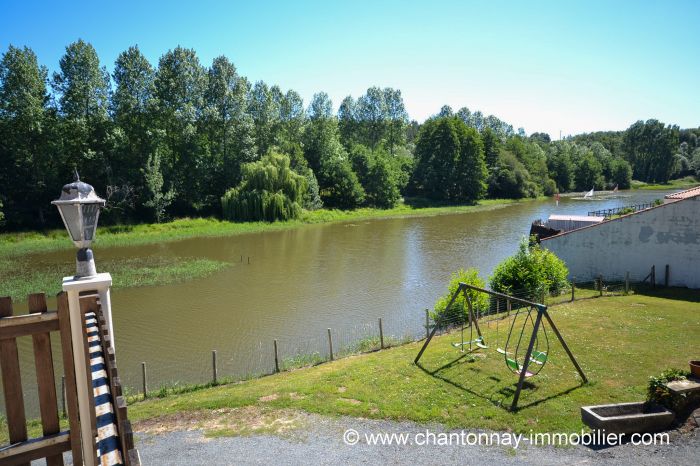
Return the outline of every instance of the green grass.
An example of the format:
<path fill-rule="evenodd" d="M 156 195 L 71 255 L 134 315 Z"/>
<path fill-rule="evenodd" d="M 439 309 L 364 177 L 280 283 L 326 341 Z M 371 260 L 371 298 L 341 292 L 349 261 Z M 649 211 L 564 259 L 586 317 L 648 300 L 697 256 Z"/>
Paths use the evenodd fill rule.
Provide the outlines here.
<path fill-rule="evenodd" d="M 505 343 L 506 321 L 499 323 L 498 334 L 494 323 L 481 325 L 486 339 L 491 346 L 484 358 L 461 355 L 451 344 L 458 334 L 436 337 L 424 355 L 420 367 L 413 364 L 420 342 L 253 380 L 135 403 L 130 408 L 130 417 L 136 421 L 181 412 L 255 406 L 277 409 L 295 409 L 327 415 L 344 415 L 440 423 L 450 427 L 483 428 L 521 432 L 540 431 L 574 431 L 582 428 L 579 410 L 581 405 L 645 400 L 648 378 L 670 367 L 686 368 L 700 338 L 700 293 L 687 291 L 661 290 L 654 295 L 636 295 L 588 299 L 551 307 L 551 314 L 591 382 L 583 386 L 559 343 L 552 341 L 550 359 L 540 375 L 530 380 L 521 397 L 519 412 L 511 413 L 506 408 L 512 400 L 516 377 L 506 369 L 502 355 L 496 354 L 495 347 Z"/>
<path fill-rule="evenodd" d="M 667 183 L 661 183 L 657 184 L 653 183 L 647 183 L 635 180 L 632 181 L 632 189 L 653 190 L 667 190 L 676 189 L 680 190 L 684 189 L 688 189 L 698 185 L 700 181 L 694 177 L 690 176 L 678 179 L 671 180 Z"/>
<path fill-rule="evenodd" d="M 181 219 L 159 224 L 104 226 L 99 227 L 95 242 L 95 248 L 131 246 L 166 242 L 198 237 L 231 236 L 241 234 L 295 228 L 303 225 L 384 218 L 416 216 L 428 216 L 486 210 L 497 208 L 510 204 L 528 201 L 490 199 L 481 201 L 476 205 L 452 205 L 430 206 L 424 201 L 409 201 L 391 209 L 379 209 L 365 208 L 349 211 L 323 209 L 315 211 L 305 211 L 300 219 L 281 222 L 251 222 L 241 223 L 218 220 L 213 218 Z M 33 253 L 69 249 L 73 248 L 64 229 L 58 229 L 45 232 L 0 233 L 0 258 L 15 257 Z"/>
<path fill-rule="evenodd" d="M 109 270 L 113 278 L 113 286 L 120 287 L 156 286 L 180 282 L 210 275 L 226 267 L 228 263 L 202 258 L 147 256 L 100 261 L 99 270 Z M 0 259 L 0 296 L 10 296 L 14 299 L 24 300 L 28 294 L 40 291 L 50 295 L 58 293 L 61 288 L 59 278 L 72 272 L 72 264 L 38 264 L 33 267 L 28 267 L 17 257 Z"/>
<path fill-rule="evenodd" d="M 141 397 L 130 397 L 129 417 L 132 421 L 147 420 L 175 414 L 213 416 L 213 410 L 241 408 L 268 412 L 298 410 L 332 416 L 343 415 L 382 419 L 409 420 L 421 423 L 437 422 L 451 428 L 481 428 L 519 432 L 572 432 L 582 429 L 579 408 L 583 405 L 644 400 L 649 379 L 669 368 L 687 369 L 687 361 L 697 356 L 697 343 L 700 339 L 700 292 L 674 289 L 658 289 L 650 294 L 585 299 L 550 307 L 552 317 L 589 378 L 590 383 L 583 385 L 560 345 L 552 340 L 549 360 L 540 375 L 529 380 L 520 400 L 520 410 L 515 413 L 508 411 L 517 378 L 506 369 L 503 358 L 494 348 L 505 344 L 507 321 L 480 324 L 490 349 L 481 352 L 485 358 L 461 355 L 451 344 L 460 336 L 456 333 L 435 337 L 418 366 L 412 362 L 422 341 L 265 377 L 216 386 L 209 385 L 164 387 L 144 401 L 133 402 Z M 41 435 L 39 422 L 30 421 L 30 435 Z M 6 442 L 6 426 L 0 429 L 0 443 Z"/>

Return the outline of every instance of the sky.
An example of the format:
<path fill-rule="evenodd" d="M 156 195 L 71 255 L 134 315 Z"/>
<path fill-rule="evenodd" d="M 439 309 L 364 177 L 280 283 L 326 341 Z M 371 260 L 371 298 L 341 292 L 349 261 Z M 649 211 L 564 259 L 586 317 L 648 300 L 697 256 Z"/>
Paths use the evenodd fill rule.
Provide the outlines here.
<path fill-rule="evenodd" d="M 327 91 L 336 107 L 347 94 L 357 98 L 371 86 L 400 88 L 410 118 L 421 121 L 438 112 L 441 106 L 464 107 L 494 115 L 529 132 L 548 132 L 552 138 L 591 131 L 624 129 L 637 120 L 654 118 L 683 127 L 700 127 L 700 1 L 480 1 L 334 1 L 246 2 L 180 1 L 54 2 L 0 0 L 0 54 L 10 45 L 32 47 L 42 64 L 55 71 L 66 46 L 79 38 L 92 43 L 110 73 L 117 55 L 135 43 L 155 66 L 164 52 L 179 45 L 195 49 L 203 65 L 209 65 L 219 54 L 229 57 L 242 75 L 299 92 L 307 104 L 315 92 Z"/>

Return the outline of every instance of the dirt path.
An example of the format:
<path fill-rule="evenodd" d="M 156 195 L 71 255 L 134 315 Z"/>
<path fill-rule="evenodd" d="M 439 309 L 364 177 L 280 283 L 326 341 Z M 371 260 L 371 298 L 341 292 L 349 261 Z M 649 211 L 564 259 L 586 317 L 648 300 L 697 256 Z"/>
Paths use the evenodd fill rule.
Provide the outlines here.
<path fill-rule="evenodd" d="M 190 465 L 195 464 L 219 465 L 232 464 L 397 464 L 487 464 L 491 466 L 521 464 L 544 465 L 604 464 L 657 465 L 662 464 L 687 465 L 696 464 L 700 447 L 700 428 L 690 432 L 672 431 L 669 444 L 644 446 L 627 443 L 620 446 L 598 449 L 581 446 L 572 447 L 534 446 L 524 436 L 517 448 L 505 445 L 507 436 L 512 444 L 515 438 L 505 433 L 470 431 L 447 431 L 437 425 L 422 425 L 406 422 L 380 421 L 342 417 L 332 418 L 298 412 L 228 410 L 207 413 L 201 416 L 191 415 L 137 424 L 137 445 L 144 464 Z M 392 445 L 368 445 L 368 435 L 405 433 L 409 445 L 396 445 L 396 436 Z M 490 446 L 469 446 L 480 432 L 482 441 L 488 437 L 495 444 Z M 418 445 L 431 437 L 428 431 L 436 436 L 430 445 Z M 451 433 L 452 445 L 435 445 L 443 441 L 448 441 Z M 349 441 L 360 440 L 353 446 L 344 441 L 344 434 Z M 350 428 L 358 434 L 346 434 Z"/>

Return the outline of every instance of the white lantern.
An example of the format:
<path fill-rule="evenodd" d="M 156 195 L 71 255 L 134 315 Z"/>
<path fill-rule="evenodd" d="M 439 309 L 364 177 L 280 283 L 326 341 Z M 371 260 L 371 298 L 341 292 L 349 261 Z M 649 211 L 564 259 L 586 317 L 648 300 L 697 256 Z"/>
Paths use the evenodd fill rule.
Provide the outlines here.
<path fill-rule="evenodd" d="M 65 185 L 62 190 L 60 198 L 51 202 L 57 207 L 65 225 L 73 242 L 78 249 L 76 261 L 76 277 L 89 277 L 97 275 L 92 251 L 90 247 L 95 236 L 100 210 L 105 204 L 105 200 L 98 197 L 92 186 L 81 181 L 76 171 L 76 178 L 74 182 Z"/>

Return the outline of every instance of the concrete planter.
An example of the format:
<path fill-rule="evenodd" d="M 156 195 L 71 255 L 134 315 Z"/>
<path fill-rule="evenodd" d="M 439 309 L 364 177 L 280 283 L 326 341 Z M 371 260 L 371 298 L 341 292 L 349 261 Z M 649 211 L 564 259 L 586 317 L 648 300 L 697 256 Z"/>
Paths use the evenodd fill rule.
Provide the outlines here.
<path fill-rule="evenodd" d="M 625 403 L 591 406 L 585 406 L 581 408 L 582 421 L 593 429 L 616 433 L 652 432 L 664 430 L 673 422 L 675 417 L 673 412 L 659 405 L 652 405 L 642 402 Z"/>

